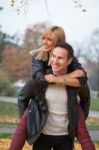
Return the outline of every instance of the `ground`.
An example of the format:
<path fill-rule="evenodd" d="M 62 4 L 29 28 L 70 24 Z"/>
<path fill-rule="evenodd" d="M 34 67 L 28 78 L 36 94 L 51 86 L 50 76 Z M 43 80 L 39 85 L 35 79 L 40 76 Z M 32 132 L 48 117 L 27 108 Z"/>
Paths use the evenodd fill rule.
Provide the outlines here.
<path fill-rule="evenodd" d="M 9 144 L 10 146 L 11 139 L 0 139 L 0 149 L 3 150 L 8 150 L 9 148 Z M 31 146 L 30 146 L 26 143 L 23 149 L 24 150 L 31 150 L 32 149 Z M 76 142 L 74 150 L 81 150 L 81 148 L 79 144 L 77 143 Z M 96 150 L 99 150 L 99 144 L 95 144 Z"/>

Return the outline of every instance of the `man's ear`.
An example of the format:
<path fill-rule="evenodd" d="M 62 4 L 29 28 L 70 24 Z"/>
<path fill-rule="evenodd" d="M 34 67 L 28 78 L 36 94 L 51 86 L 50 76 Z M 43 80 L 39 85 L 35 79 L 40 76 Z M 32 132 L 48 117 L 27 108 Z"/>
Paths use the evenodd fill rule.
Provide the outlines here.
<path fill-rule="evenodd" d="M 70 65 L 73 59 L 74 58 L 69 58 L 68 61 L 68 65 Z"/>

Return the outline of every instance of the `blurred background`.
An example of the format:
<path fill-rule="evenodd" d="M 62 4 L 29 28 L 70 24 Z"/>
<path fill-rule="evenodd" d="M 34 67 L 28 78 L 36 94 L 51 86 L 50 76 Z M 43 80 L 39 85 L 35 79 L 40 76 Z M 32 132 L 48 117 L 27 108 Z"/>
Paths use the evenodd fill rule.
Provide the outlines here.
<path fill-rule="evenodd" d="M 32 74 L 32 64 L 31 57 L 29 53 L 30 50 L 39 48 L 41 45 L 41 37 L 42 33 L 48 26 L 53 25 L 57 25 L 62 26 L 65 31 L 66 35 L 67 42 L 68 42 L 74 47 L 75 55 L 86 71 L 89 79 L 88 82 L 90 88 L 91 94 L 91 102 L 90 113 L 87 124 L 93 138 L 94 141 L 99 141 L 99 136 L 98 138 L 99 132 L 99 18 L 99 1 L 95 0 L 60 0 L 6 0 L 0 0 L 0 133 L 2 130 L 2 134 L 0 134 L 1 139 L 5 137 L 11 137 L 13 133 L 18 122 L 17 96 L 19 91 Z M 96 130 L 96 133 L 93 133 L 93 129 Z"/>
<path fill-rule="evenodd" d="M 28 53 L 32 49 L 38 49 L 41 45 L 41 37 L 42 33 L 48 26 L 53 25 L 58 25 L 63 27 L 65 31 L 67 40 L 74 48 L 76 57 L 77 57 L 84 67 L 88 74 L 90 87 L 94 94 L 99 95 L 99 74 L 98 76 L 99 70 L 99 18 L 98 20 L 99 14 L 99 9 L 98 11 L 99 2 L 96 0 L 95 1 L 91 0 L 86 0 L 86 2 L 83 0 L 54 0 L 55 1 L 49 0 L 7 0 L 9 1 L 4 0 L 2 1 L 0 0 L 0 58 L 0 95 L 3 96 L 7 95 L 10 96 L 14 96 L 16 93 L 16 87 L 18 87 L 23 86 L 24 82 L 31 76 L 31 58 Z M 7 87 L 8 84 L 8 89 Z M 3 89 L 4 86 L 4 91 Z"/>

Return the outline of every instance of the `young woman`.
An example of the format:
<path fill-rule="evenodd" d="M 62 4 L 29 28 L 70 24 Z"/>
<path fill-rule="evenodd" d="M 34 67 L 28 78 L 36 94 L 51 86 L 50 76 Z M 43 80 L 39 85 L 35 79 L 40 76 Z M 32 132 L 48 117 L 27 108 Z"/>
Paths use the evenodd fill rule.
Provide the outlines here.
<path fill-rule="evenodd" d="M 79 91 L 79 94 L 81 100 L 82 98 L 85 103 L 85 105 L 80 104 L 79 106 L 79 103 L 77 107 L 78 113 L 78 120 L 77 127 L 75 133 L 75 135 L 79 141 L 83 150 L 95 150 L 94 144 L 93 144 L 86 127 L 85 120 L 85 119 L 88 115 L 89 108 L 90 102 L 90 94 L 88 86 L 85 86 L 85 84 L 87 80 L 86 74 L 83 70 L 83 69 L 75 57 L 74 58 L 72 63 L 69 67 L 68 74 L 63 76 L 58 76 L 58 77 L 51 75 L 46 76 L 44 75 L 48 74 L 50 68 L 50 57 L 52 49 L 59 43 L 61 42 L 65 42 L 65 35 L 64 30 L 60 27 L 56 26 L 52 26 L 45 31 L 42 37 L 42 46 L 40 49 L 32 51 L 30 53 L 32 56 L 33 72 L 32 79 L 28 81 L 24 87 L 23 87 L 18 96 L 18 100 L 19 112 L 21 119 L 19 124 L 16 130 L 14 135 L 10 146 L 10 150 L 21 150 L 24 145 L 24 144 L 27 139 L 29 144 L 29 136 L 27 130 L 27 122 L 28 108 L 28 104 L 31 97 L 30 92 L 32 90 L 30 84 L 31 83 L 36 79 L 42 80 L 46 80 L 49 82 L 57 83 L 67 85 L 65 86 L 70 86 L 81 87 Z M 87 90 L 89 94 L 85 96 L 85 92 L 83 92 Z"/>

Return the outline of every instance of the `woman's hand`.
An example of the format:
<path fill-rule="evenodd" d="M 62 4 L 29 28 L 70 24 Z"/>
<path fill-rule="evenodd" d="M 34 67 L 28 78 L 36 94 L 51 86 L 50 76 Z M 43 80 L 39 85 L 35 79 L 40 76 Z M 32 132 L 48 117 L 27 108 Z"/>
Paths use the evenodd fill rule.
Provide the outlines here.
<path fill-rule="evenodd" d="M 80 77 L 84 77 L 85 75 L 84 71 L 82 70 L 78 70 L 74 71 L 71 73 L 59 76 L 56 76 L 52 74 L 46 75 L 45 76 L 45 80 L 50 83 L 60 84 L 65 85 L 77 87 L 80 87 L 81 86 L 78 79 L 76 78 Z"/>
<path fill-rule="evenodd" d="M 68 74 L 66 75 L 71 78 L 84 77 L 86 76 L 84 71 L 82 70 L 76 70 Z"/>
<path fill-rule="evenodd" d="M 45 80 L 50 83 L 56 83 L 57 77 L 51 74 L 47 75 L 45 75 Z"/>
<path fill-rule="evenodd" d="M 50 83 L 63 84 L 64 83 L 64 79 L 63 76 L 57 76 L 50 74 L 49 75 L 45 75 L 45 80 Z"/>

